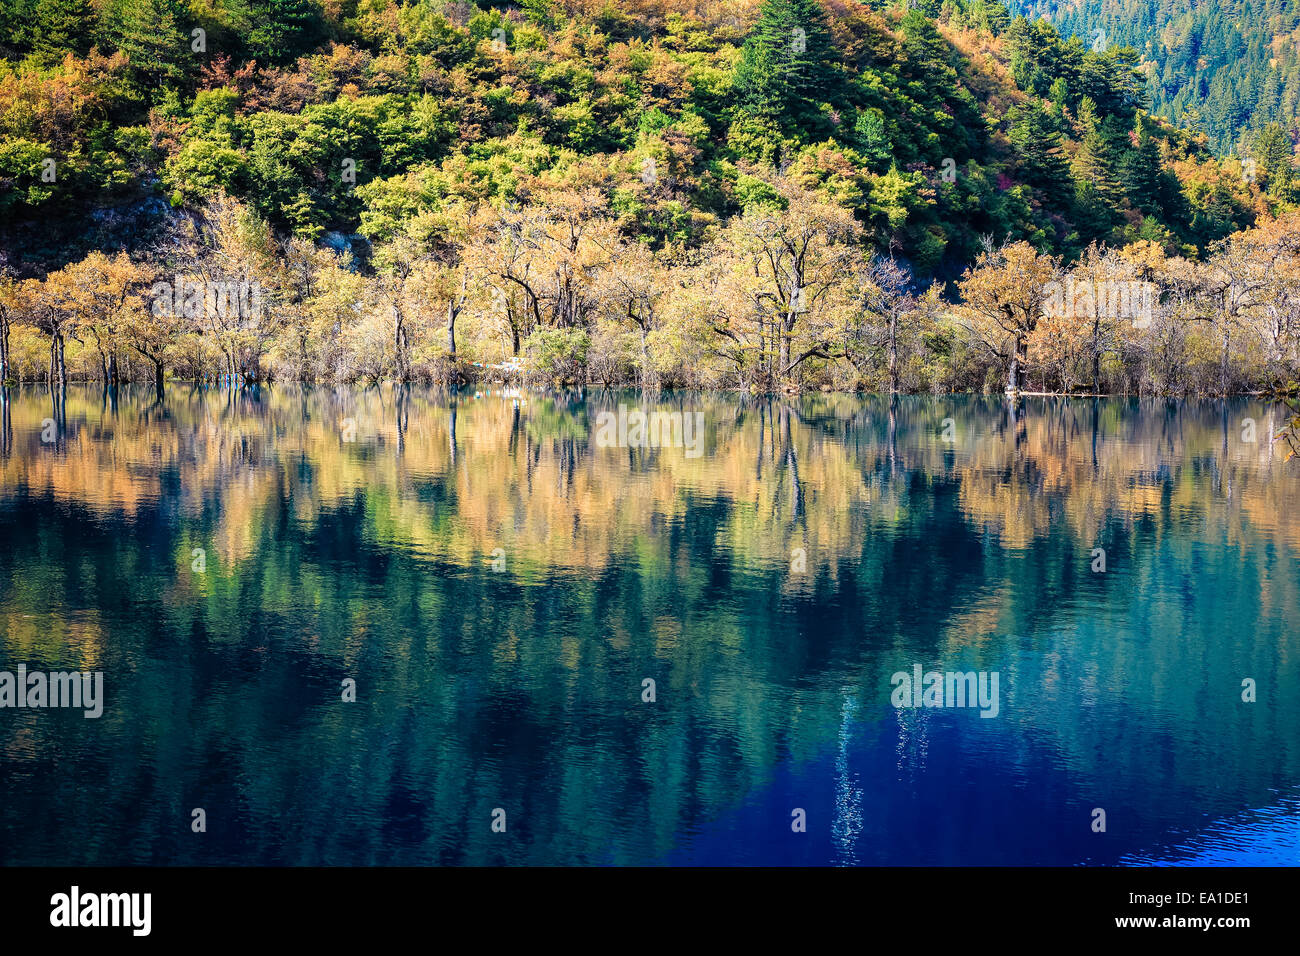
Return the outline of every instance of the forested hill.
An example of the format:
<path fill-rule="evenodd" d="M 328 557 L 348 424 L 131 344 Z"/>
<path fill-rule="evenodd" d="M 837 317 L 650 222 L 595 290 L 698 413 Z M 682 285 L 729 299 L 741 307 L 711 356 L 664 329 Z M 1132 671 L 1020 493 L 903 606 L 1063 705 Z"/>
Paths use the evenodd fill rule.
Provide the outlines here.
<path fill-rule="evenodd" d="M 654 249 L 698 249 L 723 222 L 777 195 L 773 182 L 793 182 L 854 213 L 867 244 L 904 260 L 917 277 L 954 277 L 975 258 L 983 240 L 1027 239 L 1040 249 L 1074 258 L 1090 243 L 1152 240 L 1170 253 L 1195 256 L 1282 199 L 1258 187 L 1290 174 L 1289 155 L 1251 177 L 1237 163 L 1213 160 L 1205 142 L 1147 115 L 1137 53 L 1116 43 L 1096 52 L 986 0 L 944 0 L 910 10 L 843 0 L 524 0 L 523 5 L 412 0 L 0 0 L 0 242 L 16 275 L 39 275 L 96 248 L 141 254 L 182 213 L 224 193 L 250 206 L 278 235 L 352 246 L 364 270 L 369 250 L 413 230 L 412 223 L 457 201 L 544 204 L 592 196 L 620 234 Z"/>
<path fill-rule="evenodd" d="M 1067 36 L 1078 35 L 1089 45 L 1113 44 L 1135 46 L 1143 60 L 1143 71 L 1148 77 L 1153 110 L 1186 128 L 1204 130 L 1216 152 L 1249 154 L 1258 133 L 1274 122 L 1293 140 L 1300 111 L 1300 9 L 1289 0 L 1074 0 L 1012 0 L 1011 9 L 1031 17 L 1046 16 Z"/>

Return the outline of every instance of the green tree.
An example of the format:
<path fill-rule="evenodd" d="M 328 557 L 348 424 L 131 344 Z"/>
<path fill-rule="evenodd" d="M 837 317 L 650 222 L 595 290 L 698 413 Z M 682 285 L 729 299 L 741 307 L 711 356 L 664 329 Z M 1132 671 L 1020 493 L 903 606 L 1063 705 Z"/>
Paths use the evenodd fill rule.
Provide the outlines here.
<path fill-rule="evenodd" d="M 186 76 L 186 67 L 196 62 L 188 28 L 188 12 L 182 0 L 116 0 L 106 10 L 105 17 L 108 36 L 116 46 L 128 55 L 132 66 L 145 89 L 155 93 L 165 86 L 181 85 Z"/>
<path fill-rule="evenodd" d="M 878 109 L 870 108 L 859 113 L 854 129 L 863 157 L 873 168 L 882 171 L 890 166 L 892 155 L 892 147 L 887 131 L 886 123 L 883 113 Z"/>
<path fill-rule="evenodd" d="M 742 107 L 749 111 L 776 119 L 789 130 L 815 135 L 826 123 L 821 114 L 821 104 L 829 99 L 836 56 L 823 10 L 815 0 L 764 0 L 759 20 L 743 47 L 740 61 L 736 69 L 735 84 Z"/>
<path fill-rule="evenodd" d="M 287 62 L 308 51 L 323 35 L 323 10 L 314 0 L 232 0 L 230 7 L 231 19 L 244 37 L 252 56 L 260 60 L 277 64 Z"/>
<path fill-rule="evenodd" d="M 13 15 L 15 39 L 40 61 L 46 63 L 58 62 L 68 52 L 84 54 L 92 44 L 95 14 L 89 0 L 31 0 L 31 2 L 17 7 Z"/>
<path fill-rule="evenodd" d="M 1268 123 L 1254 135 L 1245 152 L 1256 164 L 1256 175 L 1261 185 L 1273 195 L 1290 200 L 1292 193 L 1294 150 L 1291 140 L 1279 123 Z"/>
<path fill-rule="evenodd" d="M 1011 124 L 1008 136 L 1017 152 L 1017 161 L 1026 182 L 1043 190 L 1050 201 L 1069 194 L 1071 185 L 1068 162 L 1063 151 L 1061 135 L 1053 119 L 1038 102 L 1015 108 L 1010 117 Z"/>
<path fill-rule="evenodd" d="M 1150 122 L 1139 115 L 1135 127 L 1136 148 L 1130 150 L 1119 164 L 1119 176 L 1125 192 L 1133 206 L 1145 212 L 1151 212 L 1157 205 L 1161 187 L 1160 178 L 1161 164 L 1158 146 L 1150 131 Z"/>
<path fill-rule="evenodd" d="M 1113 151 L 1097 120 L 1094 104 L 1090 97 L 1085 97 L 1080 101 L 1078 125 L 1081 134 L 1080 145 L 1072 163 L 1075 178 L 1081 182 L 1091 184 L 1102 199 L 1112 206 L 1118 206 L 1124 195 L 1116 173 Z"/>

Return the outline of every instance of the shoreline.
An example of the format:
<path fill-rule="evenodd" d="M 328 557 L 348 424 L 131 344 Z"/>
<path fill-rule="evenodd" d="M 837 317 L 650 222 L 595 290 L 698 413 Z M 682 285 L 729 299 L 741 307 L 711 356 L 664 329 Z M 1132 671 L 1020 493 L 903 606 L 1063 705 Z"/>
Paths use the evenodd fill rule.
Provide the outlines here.
<path fill-rule="evenodd" d="M 818 395 L 875 397 L 952 397 L 959 396 L 1002 397 L 1013 399 L 1046 397 L 1051 398 L 1210 400 L 1232 398 L 1254 398 L 1281 402 L 1264 389 L 1221 394 L 1118 392 L 1112 393 L 1037 391 L 924 391 L 904 392 L 811 388 L 796 390 L 757 391 L 739 388 L 713 389 L 681 387 L 644 388 L 634 384 L 616 385 L 591 384 L 581 385 L 564 385 L 488 380 L 451 385 L 428 382 L 398 383 L 390 380 L 368 383 L 293 382 L 272 380 L 234 385 L 218 382 L 184 379 L 169 379 L 167 385 L 171 386 L 233 391 L 283 387 L 314 389 L 352 389 L 366 391 L 378 388 L 464 392 L 489 387 L 525 390 L 539 393 L 600 391 L 651 394 L 693 393 L 709 395 L 790 398 Z M 94 388 L 107 392 L 118 389 L 140 389 L 153 391 L 156 387 L 149 381 L 124 381 L 114 384 L 87 380 L 67 382 L 62 388 Z M 53 387 L 47 382 L 24 381 L 0 384 L 0 391 L 5 392 L 33 389 L 48 391 Z"/>

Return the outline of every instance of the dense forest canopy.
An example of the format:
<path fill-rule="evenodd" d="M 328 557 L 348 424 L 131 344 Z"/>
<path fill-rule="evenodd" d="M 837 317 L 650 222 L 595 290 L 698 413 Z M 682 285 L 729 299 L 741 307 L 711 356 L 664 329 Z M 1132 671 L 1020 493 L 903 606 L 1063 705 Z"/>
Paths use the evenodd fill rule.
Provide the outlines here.
<path fill-rule="evenodd" d="M 1129 45 L 1138 51 L 1154 111 L 1188 130 L 1205 132 L 1212 147 L 1221 154 L 1252 155 L 1259 136 L 1284 134 L 1293 141 L 1300 129 L 1300 9 L 1286 0 L 1227 0 L 1210 4 L 1193 0 L 1089 0 L 1063 3 L 1058 0 L 1011 0 L 1008 7 L 1029 17 L 1047 16 L 1065 36 L 1077 36 L 1090 46 Z"/>
<path fill-rule="evenodd" d="M 125 210 L 141 226 L 135 202 L 159 193 L 176 209 L 194 206 L 221 189 L 244 199 L 278 231 L 315 239 L 329 232 L 382 234 L 414 201 L 518 197 L 521 174 L 553 173 L 558 179 L 591 178 L 608 196 L 622 232 L 651 244 L 701 245 L 709 226 L 741 211 L 754 195 L 744 165 L 791 170 L 854 209 L 880 251 L 899 250 L 923 276 L 958 272 L 973 258 L 983 235 L 1032 239 L 1043 249 L 1077 254 L 1091 241 L 1138 237 L 1198 247 L 1250 222 L 1254 204 L 1248 188 L 1186 197 L 1159 161 L 1207 163 L 1205 144 L 1151 121 L 1141 128 L 1142 84 L 1132 50 L 1094 52 L 1038 23 L 1010 20 L 1002 6 L 951 1 L 933 11 L 876 9 L 849 0 L 674 4 L 529 3 L 499 7 L 437 2 L 362 2 L 320 7 L 308 0 L 188 6 L 178 0 L 107 0 L 101 8 L 69 0 L 2 0 L 6 64 L 0 77 L 7 215 L 42 226 L 23 248 L 44 261 L 68 253 L 59 243 L 121 241 L 132 236 L 86 236 L 86 211 Z M 656 191 L 637 186 L 651 162 L 666 174 Z M 48 157 L 56 161 L 57 186 L 43 178 Z M 121 229 L 121 215 L 108 215 L 103 230 Z"/>
<path fill-rule="evenodd" d="M 1300 281 L 1291 209 L 1292 150 L 1279 140 L 1256 160 L 1216 159 L 1207 137 L 1151 115 L 1141 52 L 1118 44 L 1091 46 L 985 0 L 884 4 L 842 0 L 524 0 L 523 4 L 374 0 L 0 0 L 0 251 L 3 378 L 214 378 L 317 381 L 464 380 L 489 368 L 562 382 L 746 388 L 1237 390 L 1291 375 L 1296 358 L 1291 283 Z"/>

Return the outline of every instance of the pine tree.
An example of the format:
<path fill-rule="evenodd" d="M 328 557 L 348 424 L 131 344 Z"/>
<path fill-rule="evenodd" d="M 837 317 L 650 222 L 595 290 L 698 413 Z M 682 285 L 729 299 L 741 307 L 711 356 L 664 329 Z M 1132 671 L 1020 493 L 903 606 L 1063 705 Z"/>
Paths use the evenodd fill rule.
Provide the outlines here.
<path fill-rule="evenodd" d="M 1074 158 L 1073 167 L 1075 177 L 1079 180 L 1091 184 L 1105 201 L 1113 206 L 1118 206 L 1123 194 L 1108 145 L 1100 132 L 1095 129 L 1085 135 Z"/>
<path fill-rule="evenodd" d="M 1069 166 L 1062 147 L 1062 137 L 1053 120 L 1037 102 L 1017 108 L 1012 112 L 1009 139 L 1016 148 L 1018 162 L 1026 182 L 1043 190 L 1050 200 L 1059 201 L 1071 192 Z"/>
<path fill-rule="evenodd" d="M 1076 179 L 1092 186 L 1100 200 L 1113 208 L 1118 207 L 1124 195 L 1116 174 L 1114 154 L 1109 141 L 1103 132 L 1092 99 L 1085 96 L 1080 102 L 1078 110 L 1078 136 L 1080 145 L 1072 161 L 1073 172 Z"/>
<path fill-rule="evenodd" d="M 323 12 L 314 0 L 231 0 L 230 13 L 244 37 L 252 56 L 264 62 L 285 63 L 308 51 L 323 33 Z"/>
<path fill-rule="evenodd" d="M 186 28 L 188 12 L 182 0 L 118 0 L 107 10 L 105 17 L 109 36 L 117 47 L 127 54 L 146 91 L 159 92 L 166 86 L 175 86 L 184 80 L 187 67 L 197 62 L 191 49 L 191 38 Z"/>
<path fill-rule="evenodd" d="M 879 109 L 871 108 L 859 113 L 854 130 L 862 155 L 875 170 L 882 171 L 890 166 L 892 155 L 892 145 L 888 136 L 884 115 Z"/>
<path fill-rule="evenodd" d="M 1048 98 L 1060 111 L 1068 105 L 1068 85 L 1066 81 L 1063 77 L 1057 77 L 1052 83 L 1049 89 Z"/>
<path fill-rule="evenodd" d="M 1159 148 L 1148 130 L 1149 122 L 1139 114 L 1135 124 L 1134 137 L 1137 145 L 1119 163 L 1119 177 L 1124 190 L 1133 206 L 1145 212 L 1151 211 L 1157 204 L 1161 186 L 1159 179 L 1161 168 Z"/>
<path fill-rule="evenodd" d="M 95 14 L 88 0 L 35 0 L 32 4 L 15 15 L 15 33 L 39 60 L 46 62 L 58 62 L 68 51 L 83 55 L 91 45 Z"/>
<path fill-rule="evenodd" d="M 836 55 L 823 11 L 815 0 L 764 0 L 758 23 L 742 49 L 741 60 L 736 69 L 735 83 L 742 105 L 750 111 L 776 119 L 789 129 L 806 132 L 823 124 L 819 106 L 829 98 Z"/>
<path fill-rule="evenodd" d="M 1278 123 L 1268 123 L 1252 139 L 1246 152 L 1255 162 L 1257 176 L 1270 194 L 1286 199 L 1290 197 L 1292 187 L 1294 151 L 1290 138 Z"/>

